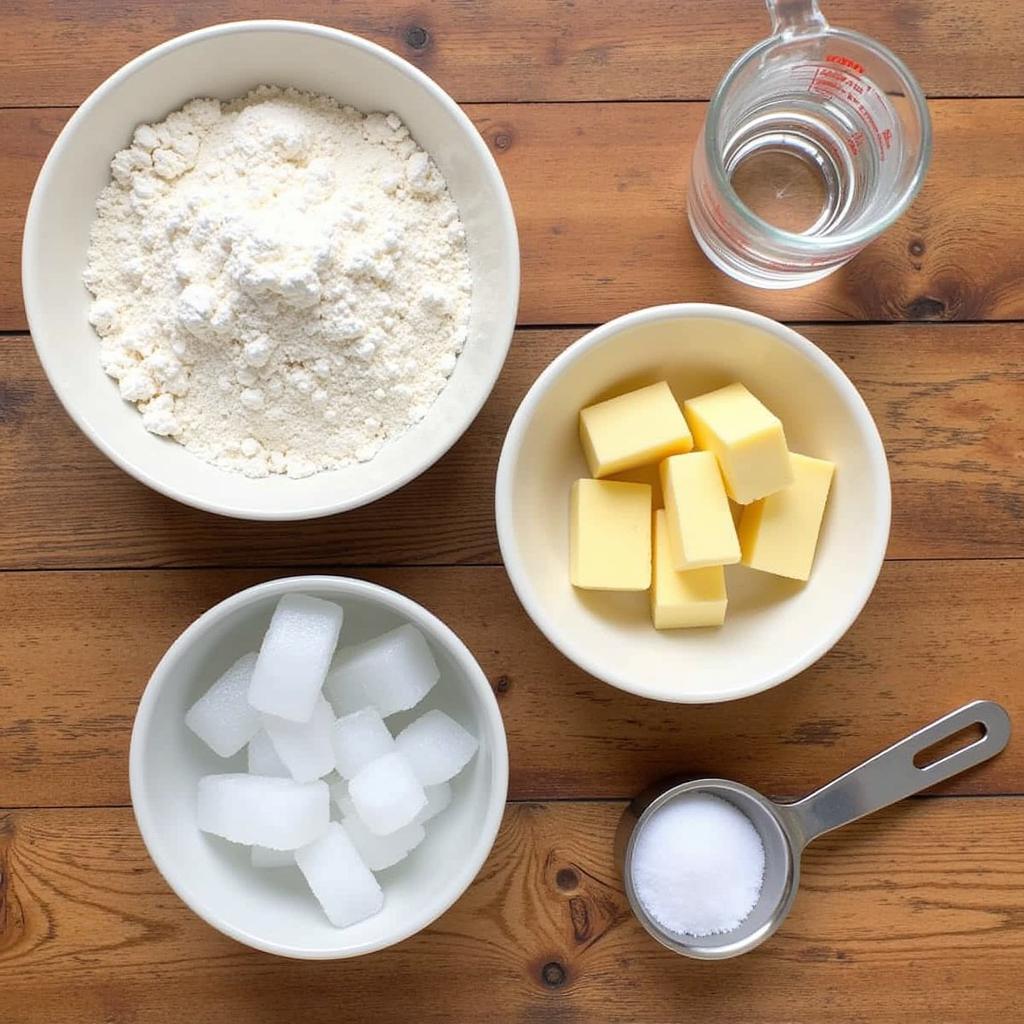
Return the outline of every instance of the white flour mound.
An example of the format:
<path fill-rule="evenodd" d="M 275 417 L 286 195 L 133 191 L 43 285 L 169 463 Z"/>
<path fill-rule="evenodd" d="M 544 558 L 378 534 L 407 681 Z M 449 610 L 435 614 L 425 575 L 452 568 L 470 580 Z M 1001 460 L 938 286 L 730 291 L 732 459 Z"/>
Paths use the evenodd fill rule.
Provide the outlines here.
<path fill-rule="evenodd" d="M 195 99 L 159 124 L 138 126 L 131 147 L 113 157 L 111 182 L 99 197 L 84 281 L 95 297 L 89 317 L 101 339 L 101 363 L 127 401 L 136 403 L 147 430 L 174 438 L 206 461 L 256 477 L 282 472 L 296 478 L 366 460 L 421 419 L 450 377 L 468 333 L 471 281 L 466 239 L 459 213 L 437 168 L 395 114 L 364 114 L 324 96 L 264 86 L 234 102 Z"/>

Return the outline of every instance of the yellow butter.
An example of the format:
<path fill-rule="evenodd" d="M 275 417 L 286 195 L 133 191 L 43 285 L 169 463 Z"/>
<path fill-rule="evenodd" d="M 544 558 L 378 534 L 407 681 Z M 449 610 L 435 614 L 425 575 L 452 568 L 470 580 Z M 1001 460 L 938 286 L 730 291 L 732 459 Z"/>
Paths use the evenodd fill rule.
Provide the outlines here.
<path fill-rule="evenodd" d="M 645 465 L 622 471 L 605 478 L 611 480 L 626 482 L 648 484 L 652 489 L 652 505 L 653 509 L 664 508 L 664 503 L 661 490 L 660 473 L 660 463 L 650 463 Z"/>
<path fill-rule="evenodd" d="M 799 580 L 807 580 L 810 574 L 821 524 L 834 471 L 834 464 L 828 461 L 790 453 L 794 481 L 790 486 L 745 507 L 739 528 L 743 564 L 755 569 Z"/>
<path fill-rule="evenodd" d="M 627 591 L 641 591 L 649 588 L 651 580 L 652 554 L 651 527 L 652 504 L 651 487 L 641 484 L 581 479 L 573 484 L 571 492 L 570 543 L 570 574 L 572 585 L 584 589 Z"/>
<path fill-rule="evenodd" d="M 728 501 L 716 458 L 711 452 L 699 451 L 670 457 L 661 464 L 661 481 L 673 562 L 677 570 L 693 569 L 705 566 L 731 564 L 740 561 L 740 548 Z"/>
<path fill-rule="evenodd" d="M 740 504 L 748 504 L 788 486 L 793 480 L 782 422 L 739 382 L 684 402 L 684 412 L 697 448 L 712 452 L 718 459 L 728 496 Z"/>
<path fill-rule="evenodd" d="M 676 570 L 672 556 L 665 510 L 658 510 L 654 513 L 653 534 L 654 551 L 651 596 L 651 610 L 653 625 L 658 629 L 670 629 L 721 625 L 724 621 L 727 607 L 727 597 L 723 567 L 712 566 L 680 572 Z"/>
<path fill-rule="evenodd" d="M 649 463 L 659 461 L 668 455 L 690 451 L 694 444 L 685 419 L 667 383 L 660 382 L 582 409 L 580 416 L 580 437 L 591 473 L 596 479 Z"/>

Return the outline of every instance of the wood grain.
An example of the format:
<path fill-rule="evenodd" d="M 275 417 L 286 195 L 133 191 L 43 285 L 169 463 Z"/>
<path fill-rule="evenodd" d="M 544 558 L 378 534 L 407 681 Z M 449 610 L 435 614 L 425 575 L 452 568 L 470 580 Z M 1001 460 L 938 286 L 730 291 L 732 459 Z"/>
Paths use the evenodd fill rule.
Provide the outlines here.
<path fill-rule="evenodd" d="M 0 566 L 26 568 L 235 565 L 331 565 L 493 563 L 499 560 L 493 517 L 493 479 L 505 430 L 522 396 L 545 364 L 582 332 L 521 330 L 493 395 L 464 439 L 432 470 L 397 493 L 361 511 L 305 523 L 249 523 L 223 519 L 181 506 L 134 481 L 97 452 L 61 410 L 25 337 L 3 339 L 4 372 L 0 398 Z M 1024 324 L 1006 325 L 825 325 L 803 330 L 832 356 L 856 382 L 878 422 L 889 455 L 894 497 L 890 556 L 900 558 L 1024 556 L 1024 461 Z"/>
<path fill-rule="evenodd" d="M 1019 668 L 1024 661 L 1024 560 L 887 563 L 875 593 L 858 622 L 830 654 L 798 678 L 770 692 L 730 704 L 700 707 L 659 704 L 624 694 L 584 674 L 555 651 L 526 618 L 501 568 L 389 569 L 354 573 L 405 593 L 447 622 L 477 656 L 499 699 L 509 738 L 512 798 L 629 797 L 663 775 L 693 771 L 739 778 L 774 794 L 795 797 L 951 709 L 980 696 L 1002 701 L 1013 716 L 1024 714 Z M 170 643 L 199 613 L 238 590 L 287 571 L 179 571 L 0 573 L 0 608 L 5 609 L 0 639 L 0 806 L 121 804 L 128 801 L 126 764 L 131 722 L 145 682 Z M 1003 757 L 947 786 L 947 792 L 994 794 L 1022 793 L 1024 746 L 1013 743 Z"/>
<path fill-rule="evenodd" d="M 351 962 L 291 962 L 248 950 L 207 927 L 169 892 L 145 854 L 129 810 L 18 811 L 0 818 L 3 914 L 0 918 L 0 983 L 6 1020 L 59 1024 L 244 1020 L 259 1024 L 299 1019 L 315 1024 L 373 1019 L 377 1024 L 461 1021 L 656 1022 L 692 1020 L 718 1024 L 822 1024 L 901 1024 L 939 1020 L 966 1024 L 982 1011 L 1017 1020 L 1024 897 L 1020 800 L 917 799 L 870 818 L 816 842 L 803 859 L 803 887 L 784 929 L 758 951 L 724 965 L 683 961 L 649 939 L 629 912 L 610 852 L 621 804 L 510 805 L 492 857 L 463 899 L 427 931 L 385 952 Z"/>
<path fill-rule="evenodd" d="M 138 53 L 177 34 L 222 21 L 284 16 L 343 28 L 379 42 L 422 68 L 460 101 L 706 99 L 735 56 L 768 34 L 768 21 L 760 5 L 744 0 L 674 0 L 635 0 L 625 17 L 620 6 L 599 0 L 478 0 L 471 4 L 455 0 L 380 4 L 362 0 L 332 6 L 315 0 L 292 0 L 286 10 L 265 0 L 125 0 L 53 0 L 45 5 L 24 0 L 6 0 L 0 15 L 0 37 L 5 39 L 4 103 L 16 106 L 69 105 L 80 103 L 99 82 Z M 988 0 L 974 0 L 966 17 L 961 0 L 937 0 L 891 3 L 882 0 L 829 0 L 825 10 L 832 24 L 864 32 L 888 44 L 908 63 L 930 96 L 1003 96 L 1024 93 L 1024 70 L 1019 59 L 1019 44 L 1024 35 L 1024 11 L 1019 4 Z"/>
<path fill-rule="evenodd" d="M 786 320 L 977 320 L 1024 319 L 1024 225 L 1019 201 L 1024 181 L 1024 100 L 934 101 L 935 156 L 922 196 L 898 223 L 847 267 L 818 284 L 787 292 L 767 292 L 737 284 L 712 268 L 693 241 L 684 214 L 689 160 L 705 113 L 703 104 L 634 103 L 474 105 L 466 108 L 496 155 L 513 199 L 521 237 L 523 265 L 520 323 L 545 325 L 595 323 L 646 305 L 683 300 L 722 301 Z M 39 165 L 68 110 L 0 110 L 0 137 L 6 140 L 0 171 L 0 330 L 24 329 L 18 270 L 22 218 Z"/>
<path fill-rule="evenodd" d="M 1024 749 L 1015 743 L 985 767 L 813 844 L 804 860 L 802 892 L 782 933 L 751 956 L 717 966 L 679 960 L 649 939 L 629 914 L 610 850 L 623 799 L 669 771 L 720 772 L 784 798 L 805 792 L 940 714 L 974 697 L 994 697 L 1021 718 L 1024 653 L 1024 321 L 1024 305 L 1024 61 L 1024 4 L 987 0 L 826 0 L 831 21 L 878 37 L 905 58 L 930 95 L 936 148 L 924 191 L 907 215 L 851 265 L 819 285 L 783 294 L 748 290 L 712 270 L 691 239 L 684 215 L 689 162 L 710 92 L 734 56 L 767 32 L 763 7 L 752 0 L 473 0 L 293 0 L 286 8 L 258 0 L 5 0 L 0 6 L 4 62 L 0 113 L 0 333 L 25 330 L 18 275 L 23 217 L 39 166 L 74 105 L 133 55 L 172 36 L 218 21 L 283 15 L 348 28 L 409 58 L 464 103 L 498 161 L 515 203 L 523 251 L 522 324 L 572 328 L 520 330 L 495 393 L 465 438 L 431 472 L 369 509 L 304 524 L 246 524 L 185 509 L 137 484 L 94 450 L 59 407 L 24 336 L 0 336 L 0 801 L 0 913 L 0 1017 L 12 1024 L 100 1024 L 414 1022 L 805 1024 L 966 1024 L 983 1016 L 1018 1021 L 1024 933 Z M 494 468 L 509 418 L 540 369 L 590 324 L 645 305 L 676 300 L 720 301 L 815 325 L 802 329 L 850 374 L 877 419 L 889 454 L 894 500 L 890 560 L 860 620 L 821 663 L 774 691 L 727 705 L 688 708 L 641 701 L 591 679 L 557 654 L 525 616 L 498 561 L 492 509 Z M 170 642 L 196 615 L 241 587 L 313 567 L 367 577 L 412 596 L 452 625 L 478 657 L 497 694 L 509 735 L 512 798 L 542 802 L 510 804 L 496 848 L 467 896 L 425 933 L 377 956 L 339 963 L 288 962 L 251 951 L 219 935 L 186 909 L 150 864 L 127 805 L 127 757 L 132 719 L 145 681 Z"/>

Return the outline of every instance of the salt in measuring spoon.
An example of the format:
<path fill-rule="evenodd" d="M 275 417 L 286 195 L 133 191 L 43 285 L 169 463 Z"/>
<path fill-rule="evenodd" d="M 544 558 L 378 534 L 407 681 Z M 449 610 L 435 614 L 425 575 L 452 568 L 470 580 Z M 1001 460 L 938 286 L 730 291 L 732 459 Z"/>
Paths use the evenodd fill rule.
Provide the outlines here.
<path fill-rule="evenodd" d="M 751 788 L 726 779 L 702 778 L 658 784 L 637 797 L 625 811 L 616 836 L 616 855 L 631 908 L 645 929 L 656 939 L 674 952 L 698 959 L 727 959 L 750 951 L 776 932 L 788 913 L 798 890 L 800 857 L 805 847 L 819 836 L 933 786 L 983 762 L 1001 752 L 1009 741 L 1010 723 L 1006 710 L 993 701 L 975 701 L 933 722 L 793 804 L 773 802 Z M 632 880 L 632 858 L 637 837 L 653 813 L 683 793 L 708 793 L 730 802 L 747 816 L 760 835 L 765 853 L 764 877 L 758 901 L 745 921 L 728 933 L 696 937 L 668 932 L 649 915 L 637 897 Z M 965 746 L 919 768 L 914 759 L 925 750 L 973 726 L 981 726 L 984 735 Z"/>

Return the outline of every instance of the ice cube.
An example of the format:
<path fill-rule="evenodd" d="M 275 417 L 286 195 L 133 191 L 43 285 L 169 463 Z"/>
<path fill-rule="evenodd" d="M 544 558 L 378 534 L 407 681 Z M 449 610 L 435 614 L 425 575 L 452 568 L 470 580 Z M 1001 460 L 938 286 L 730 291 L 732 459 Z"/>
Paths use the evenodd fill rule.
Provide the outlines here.
<path fill-rule="evenodd" d="M 448 808 L 452 800 L 452 789 L 450 783 L 444 782 L 434 785 L 429 785 L 424 787 L 427 803 L 417 816 L 416 821 L 423 824 L 429 821 Z"/>
<path fill-rule="evenodd" d="M 278 603 L 260 649 L 248 695 L 249 704 L 259 711 L 296 722 L 307 722 L 311 718 L 335 650 L 343 619 L 343 611 L 339 605 L 303 594 L 287 594 Z"/>
<path fill-rule="evenodd" d="M 396 739 L 396 745 L 412 767 L 422 785 L 434 785 L 448 780 L 458 773 L 476 753 L 478 741 L 458 723 L 440 710 L 432 710 L 419 717 L 399 733 Z"/>
<path fill-rule="evenodd" d="M 295 865 L 294 850 L 276 850 L 254 844 L 251 848 L 251 863 L 254 868 L 274 868 Z"/>
<path fill-rule="evenodd" d="M 247 694 L 257 657 L 254 652 L 242 656 L 194 703 L 185 716 L 185 724 L 221 757 L 228 757 L 238 752 L 260 728 L 259 715 L 248 705 Z"/>
<path fill-rule="evenodd" d="M 391 753 L 372 762 L 361 770 L 349 783 L 349 795 L 357 813 L 373 834 L 386 835 L 412 822 L 426 804 L 426 796 L 410 765 L 400 753 Z"/>
<path fill-rule="evenodd" d="M 378 913 L 382 909 L 384 901 L 383 893 L 376 879 L 363 861 L 342 825 L 331 821 L 324 833 L 316 840 L 296 851 L 295 860 L 331 923 L 337 927 L 345 927 Z"/>
<path fill-rule="evenodd" d="M 324 831 L 330 819 L 330 795 L 327 785 L 320 781 L 301 783 L 291 779 L 266 777 L 238 773 L 204 776 L 198 782 L 197 823 L 199 828 L 234 842 L 249 845 L 260 845 L 277 850 L 295 849 L 311 842 Z"/>
<path fill-rule="evenodd" d="M 372 833 L 357 815 L 345 816 L 342 825 L 362 859 L 372 871 L 380 871 L 392 866 L 400 861 L 425 838 L 425 832 L 422 825 L 417 822 L 413 822 L 385 836 L 379 836 Z"/>
<path fill-rule="evenodd" d="M 275 751 L 270 738 L 266 731 L 262 728 L 250 741 L 248 747 L 248 770 L 250 774 L 274 777 L 290 777 L 290 773 Z"/>
<path fill-rule="evenodd" d="M 335 760 L 332 739 L 335 720 L 331 706 L 321 696 L 316 704 L 309 722 L 299 723 L 269 715 L 262 715 L 263 726 L 269 736 L 275 752 L 295 780 L 305 782 L 320 778 L 335 769 Z"/>
<path fill-rule="evenodd" d="M 331 798 L 343 817 L 350 816 L 358 816 L 348 791 L 348 783 L 344 780 L 340 780 L 329 785 Z"/>
<path fill-rule="evenodd" d="M 330 702 L 337 716 L 342 717 L 349 715 L 373 706 L 373 703 L 357 681 L 346 682 L 343 677 L 343 665 L 331 668 L 326 678 L 323 693 Z"/>
<path fill-rule="evenodd" d="M 436 683 L 440 673 L 430 648 L 420 631 L 414 626 L 406 624 L 365 643 L 341 649 L 326 684 L 327 695 L 340 715 L 371 703 L 384 717 L 415 706 Z"/>
<path fill-rule="evenodd" d="M 333 744 L 335 760 L 339 774 L 349 780 L 370 762 L 395 750 L 395 741 L 376 708 L 366 708 L 338 719 L 333 729 Z"/>

